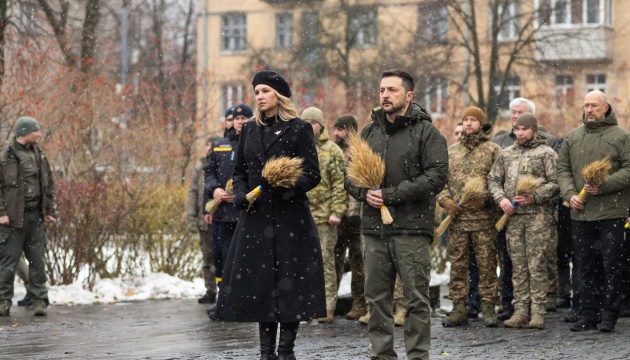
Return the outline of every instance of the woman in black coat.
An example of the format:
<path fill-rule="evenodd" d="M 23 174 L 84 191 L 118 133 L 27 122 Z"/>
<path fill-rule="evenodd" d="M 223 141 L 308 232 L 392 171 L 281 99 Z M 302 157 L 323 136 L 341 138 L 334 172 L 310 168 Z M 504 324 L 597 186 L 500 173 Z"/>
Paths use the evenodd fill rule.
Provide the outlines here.
<path fill-rule="evenodd" d="M 296 117 L 296 112 L 289 99 L 291 92 L 287 81 L 274 71 L 261 71 L 255 75 L 253 82 L 256 99 L 255 120 L 244 124 L 242 129 L 233 176 L 233 202 L 241 211 L 235 234 L 229 250 L 215 314 L 221 320 L 245 322 L 258 322 L 261 347 L 261 359 L 296 359 L 292 350 L 300 321 L 326 316 L 322 258 L 319 237 L 310 211 L 306 192 L 315 187 L 320 181 L 319 167 L 312 127 L 306 122 Z M 280 156 L 303 157 L 303 174 L 292 188 L 272 188 L 260 173 L 268 159 Z M 261 184 L 264 193 L 249 207 L 246 194 Z M 280 323 L 280 338 L 277 357 L 275 351 L 277 325 Z"/>

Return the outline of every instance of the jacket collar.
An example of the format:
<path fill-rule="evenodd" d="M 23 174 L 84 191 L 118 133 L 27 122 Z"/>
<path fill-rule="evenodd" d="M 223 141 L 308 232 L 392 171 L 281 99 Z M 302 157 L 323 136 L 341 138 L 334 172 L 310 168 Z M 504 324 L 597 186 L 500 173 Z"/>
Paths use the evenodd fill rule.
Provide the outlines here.
<path fill-rule="evenodd" d="M 251 125 L 255 134 L 252 138 L 253 145 L 256 149 L 256 154 L 259 160 L 264 163 L 267 159 L 266 155 L 268 151 L 276 141 L 282 137 L 289 129 L 293 120 L 285 121 L 278 119 L 270 125 L 264 125 L 267 126 L 271 126 L 270 133 L 265 138 L 264 133 L 264 126 L 262 126 L 255 121 L 250 122 Z"/>
<path fill-rule="evenodd" d="M 547 143 L 547 139 L 543 136 L 538 133 L 533 138 L 522 145 L 517 142 L 519 141 L 515 141 L 515 146 L 518 147 L 526 149 L 532 149 L 544 144 L 546 145 Z"/>
<path fill-rule="evenodd" d="M 401 129 L 414 124 L 419 121 L 425 120 L 431 122 L 431 118 L 427 111 L 419 105 L 415 103 L 411 103 L 404 115 L 397 115 L 388 133 L 388 134 L 392 134 Z M 383 110 L 380 106 L 372 110 L 372 116 L 371 114 L 372 121 L 380 125 L 382 128 L 387 129 L 385 123 L 387 120 Z"/>
<path fill-rule="evenodd" d="M 614 125 L 618 125 L 618 122 L 616 118 L 616 114 L 612 110 L 612 108 L 609 103 L 609 109 L 605 114 L 603 119 L 594 121 L 590 121 L 586 120 L 585 114 L 583 114 L 583 118 L 582 120 L 585 127 L 588 131 L 596 131 L 605 127 Z"/>

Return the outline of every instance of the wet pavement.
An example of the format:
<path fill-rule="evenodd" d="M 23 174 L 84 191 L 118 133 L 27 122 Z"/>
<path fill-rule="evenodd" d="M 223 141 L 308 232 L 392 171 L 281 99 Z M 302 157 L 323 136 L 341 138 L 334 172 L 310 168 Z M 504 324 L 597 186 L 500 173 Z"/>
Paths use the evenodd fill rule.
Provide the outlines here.
<path fill-rule="evenodd" d="M 156 300 L 150 301 L 99 305 L 50 307 L 47 317 L 35 318 L 30 310 L 14 306 L 9 317 L 0 317 L 0 359 L 258 359 L 257 325 L 249 323 L 229 323 L 209 321 L 205 311 L 209 306 L 197 304 L 196 300 Z M 483 329 L 481 319 L 471 321 L 468 327 L 446 329 L 442 327 L 440 319 L 432 319 L 431 358 L 472 359 L 630 359 L 630 319 L 620 319 L 615 334 L 601 334 L 597 332 L 573 333 L 563 321 L 566 311 L 548 314 L 546 330 Z M 369 359 L 369 347 L 366 326 L 336 316 L 334 324 L 302 325 L 296 343 L 296 355 L 299 360 L 322 360 Z M 405 359 L 401 328 L 396 328 L 395 343 L 400 359 Z"/>

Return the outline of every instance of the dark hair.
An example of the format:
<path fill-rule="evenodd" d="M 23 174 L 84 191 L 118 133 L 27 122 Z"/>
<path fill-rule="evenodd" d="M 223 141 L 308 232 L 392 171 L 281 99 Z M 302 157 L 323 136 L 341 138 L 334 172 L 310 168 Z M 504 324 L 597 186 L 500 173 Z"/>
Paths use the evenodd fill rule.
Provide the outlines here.
<path fill-rule="evenodd" d="M 382 78 L 395 76 L 401 78 L 403 86 L 406 91 L 414 91 L 414 80 L 413 76 L 406 71 L 402 69 L 393 69 L 391 70 L 387 70 L 382 72 Z"/>

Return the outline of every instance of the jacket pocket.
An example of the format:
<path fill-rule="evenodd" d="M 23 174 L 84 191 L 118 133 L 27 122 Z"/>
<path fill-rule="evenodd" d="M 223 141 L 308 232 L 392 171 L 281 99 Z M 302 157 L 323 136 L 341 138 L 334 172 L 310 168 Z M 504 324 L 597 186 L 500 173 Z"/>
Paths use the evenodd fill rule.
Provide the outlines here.
<path fill-rule="evenodd" d="M 9 187 L 18 187 L 18 162 L 13 159 L 9 159 L 4 165 L 2 170 L 3 174 L 4 186 Z"/>
<path fill-rule="evenodd" d="M 4 225 L 0 225 L 0 245 L 6 243 L 10 236 L 11 232 L 11 228 L 8 226 Z"/>

